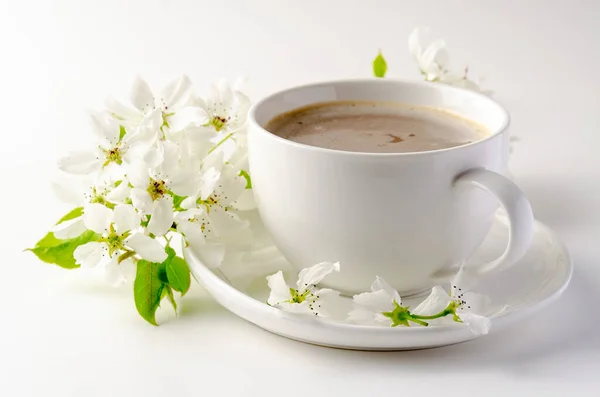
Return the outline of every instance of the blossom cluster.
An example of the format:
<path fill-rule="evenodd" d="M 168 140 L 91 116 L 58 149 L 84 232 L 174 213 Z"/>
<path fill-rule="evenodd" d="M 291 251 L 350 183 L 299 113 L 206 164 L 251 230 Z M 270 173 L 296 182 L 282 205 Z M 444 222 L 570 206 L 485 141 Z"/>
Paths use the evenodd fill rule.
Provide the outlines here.
<path fill-rule="evenodd" d="M 138 310 L 149 322 L 154 322 L 154 312 L 163 296 L 172 300 L 173 290 L 185 293 L 189 285 L 189 270 L 183 259 L 175 255 L 169 244 L 174 235 L 178 235 L 197 258 L 210 268 L 218 267 L 228 252 L 244 249 L 250 242 L 249 224 L 243 217 L 242 212 L 255 208 L 248 171 L 245 127 L 250 101 L 239 89 L 223 81 L 213 85 L 210 94 L 205 98 L 194 95 L 190 78 L 182 75 L 155 94 L 141 77 L 133 85 L 128 106 L 112 98 L 106 101 L 106 109 L 89 115 L 95 140 L 88 150 L 70 153 L 57 163 L 63 172 L 81 177 L 86 182 L 54 186 L 62 197 L 68 197 L 78 206 L 66 216 L 32 250 L 40 259 L 66 267 L 102 268 L 111 284 L 121 284 L 135 274 L 134 292 Z M 73 186 L 85 186 L 78 191 Z"/>

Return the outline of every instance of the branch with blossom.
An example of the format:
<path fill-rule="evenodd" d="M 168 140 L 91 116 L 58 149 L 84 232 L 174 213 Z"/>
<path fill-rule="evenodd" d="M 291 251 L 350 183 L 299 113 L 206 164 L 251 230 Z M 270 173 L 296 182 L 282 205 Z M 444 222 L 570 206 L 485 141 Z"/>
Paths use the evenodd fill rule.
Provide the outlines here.
<path fill-rule="evenodd" d="M 89 150 L 70 153 L 58 162 L 59 168 L 66 173 L 79 176 L 89 183 L 84 190 L 73 189 L 79 184 L 53 185 L 62 197 L 68 197 L 78 205 L 59 221 L 45 237 L 30 250 L 43 261 L 67 268 L 99 268 L 103 270 L 109 283 L 116 286 L 134 278 L 134 300 L 139 313 L 150 323 L 156 324 L 155 313 L 164 297 L 177 309 L 174 292 L 184 295 L 190 287 L 190 271 L 185 261 L 170 245 L 176 235 L 206 265 L 212 268 L 219 266 L 228 251 L 241 249 L 249 244 L 249 223 L 241 218 L 241 212 L 254 208 L 245 144 L 245 123 L 250 103 L 243 93 L 222 81 L 215 85 L 207 99 L 192 95 L 192 83 L 186 75 L 171 82 L 159 93 L 153 93 L 147 83 L 139 78 L 134 82 L 130 97 L 131 107 L 113 99 L 106 100 L 106 110 L 92 113 L 90 119 L 96 141 Z"/>
<path fill-rule="evenodd" d="M 353 295 L 353 309 L 347 315 L 347 321 L 357 325 L 394 327 L 401 326 L 428 326 L 433 323 L 447 323 L 446 319 L 450 318 L 451 322 L 464 324 L 476 335 L 483 335 L 488 333 L 491 327 L 491 318 L 505 309 L 492 306 L 489 297 L 469 291 L 474 282 L 462 266 L 451 281 L 449 291 L 444 290 L 441 286 L 435 286 L 428 297 L 414 309 L 402 304 L 401 295 L 381 277 L 377 277 L 371 286 L 371 291 Z M 318 288 L 317 284 L 331 273 L 340 271 L 340 263 L 323 262 L 302 270 L 299 274 L 296 288 L 288 286 L 281 271 L 267 277 L 270 294 L 267 303 L 286 312 L 323 317 L 329 317 L 331 312 L 339 303 L 339 292 L 326 288 Z"/>

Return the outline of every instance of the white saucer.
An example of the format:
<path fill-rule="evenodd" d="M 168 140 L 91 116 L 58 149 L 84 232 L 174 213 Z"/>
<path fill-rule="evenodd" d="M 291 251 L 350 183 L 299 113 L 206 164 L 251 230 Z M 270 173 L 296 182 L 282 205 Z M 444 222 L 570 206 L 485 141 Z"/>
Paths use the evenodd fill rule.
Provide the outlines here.
<path fill-rule="evenodd" d="M 222 306 L 244 319 L 264 329 L 288 338 L 312 344 L 338 348 L 361 350 L 406 350 L 428 348 L 464 342 L 477 337 L 463 324 L 431 325 L 427 327 L 385 327 L 352 325 L 336 320 L 287 313 L 265 304 L 269 292 L 265 276 L 280 270 L 288 271 L 285 279 L 293 281 L 297 274 L 272 245 L 267 247 L 244 253 L 241 259 L 224 264 L 219 270 L 210 270 L 201 263 L 188 250 L 184 253 L 194 276 Z M 504 272 L 481 281 L 475 290 L 490 296 L 494 304 L 508 305 L 507 309 L 492 319 L 492 333 L 507 325 L 540 310 L 559 297 L 569 283 L 572 272 L 572 264 L 566 249 L 553 232 L 543 224 L 536 222 L 534 240 L 529 251 L 519 263 Z M 473 264 L 482 263 L 499 256 L 506 245 L 507 239 L 506 219 L 499 213 L 486 241 L 469 262 Z M 413 306 L 425 297 L 415 297 L 411 299 L 403 299 L 403 303 Z M 350 298 L 345 298 L 349 308 L 351 303 Z"/>

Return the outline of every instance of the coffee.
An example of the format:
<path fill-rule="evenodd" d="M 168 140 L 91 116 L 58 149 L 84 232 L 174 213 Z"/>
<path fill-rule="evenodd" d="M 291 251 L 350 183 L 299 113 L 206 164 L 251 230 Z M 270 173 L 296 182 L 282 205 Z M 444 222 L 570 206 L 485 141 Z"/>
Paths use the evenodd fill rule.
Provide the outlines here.
<path fill-rule="evenodd" d="M 416 106 L 390 102 L 355 101 L 336 101 L 310 105 L 281 114 L 273 118 L 266 124 L 265 129 L 276 135 L 295 142 L 324 148 L 355 152 L 386 153 L 396 153 L 430 151 L 464 145 L 481 139 L 490 134 L 486 128 L 470 120 L 445 110 L 431 107 Z"/>

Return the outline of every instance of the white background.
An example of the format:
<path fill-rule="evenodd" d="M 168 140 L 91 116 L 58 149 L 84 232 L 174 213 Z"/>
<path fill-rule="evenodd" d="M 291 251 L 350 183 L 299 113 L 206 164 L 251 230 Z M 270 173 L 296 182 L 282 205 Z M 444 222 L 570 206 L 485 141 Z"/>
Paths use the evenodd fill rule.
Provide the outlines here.
<path fill-rule="evenodd" d="M 509 395 L 600 394 L 600 170 L 600 21 L 600 2 L 592 0 L 564 1 L 356 1 L 279 0 L 263 1 L 104 0 L 100 1 L 2 1 L 0 12 L 0 201 L 1 229 L 0 396 L 121 396 L 388 395 L 501 396 Z M 513 116 L 512 133 L 521 138 L 511 159 L 511 171 L 530 199 L 537 218 L 557 231 L 570 249 L 576 266 L 571 286 L 555 305 L 506 331 L 460 345 L 424 351 L 389 353 L 369 353 L 334 350 L 293 342 L 258 329 L 222 309 L 196 285 L 184 301 L 182 316 L 156 329 L 137 316 L 129 287 L 115 291 L 95 280 L 41 262 L 21 249 L 33 245 L 68 208 L 52 196 L 48 182 L 55 174 L 55 160 L 67 151 L 93 142 L 84 110 L 100 106 L 108 93 L 125 99 L 134 76 L 140 73 L 156 87 L 185 71 L 202 91 L 213 79 L 247 74 L 250 78 L 249 94 L 256 99 L 277 89 L 318 80 L 370 76 L 370 62 L 380 47 L 388 59 L 390 77 L 419 77 L 407 50 L 407 35 L 416 25 L 428 25 L 447 40 L 456 67 L 468 63 L 474 77 L 481 74 Z"/>

